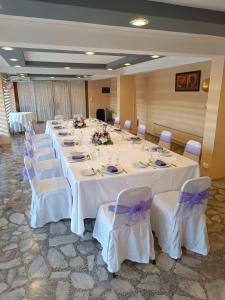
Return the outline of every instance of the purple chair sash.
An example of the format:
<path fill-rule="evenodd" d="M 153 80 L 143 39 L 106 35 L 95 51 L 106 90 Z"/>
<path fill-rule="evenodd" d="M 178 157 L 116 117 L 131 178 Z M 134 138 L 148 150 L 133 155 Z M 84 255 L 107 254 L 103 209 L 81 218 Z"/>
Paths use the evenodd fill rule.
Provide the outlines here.
<path fill-rule="evenodd" d="M 209 189 L 207 189 L 203 191 L 195 194 L 187 192 L 182 192 L 180 193 L 179 202 L 184 204 L 186 207 L 191 208 L 195 205 L 198 204 L 202 204 L 203 201 L 208 199 L 209 193 Z"/>
<path fill-rule="evenodd" d="M 125 122 L 124 127 L 126 129 L 130 129 L 131 127 L 131 123 L 129 122 Z"/>
<path fill-rule="evenodd" d="M 145 135 L 144 134 L 146 133 L 146 129 L 142 127 L 139 127 L 138 129 L 138 133 Z"/>
<path fill-rule="evenodd" d="M 134 222 L 141 218 L 141 219 L 145 219 L 146 215 L 146 212 L 151 208 L 152 200 L 151 198 L 150 200 L 146 201 L 140 201 L 139 203 L 132 207 L 127 206 L 123 205 L 111 205 L 108 207 L 109 211 L 114 212 L 116 213 L 114 214 L 127 214 L 128 212 L 128 217 L 129 221 Z"/>
<path fill-rule="evenodd" d="M 31 165 L 30 169 L 26 169 L 28 174 L 28 178 L 31 180 L 33 180 L 33 179 L 35 176 L 35 171 L 33 165 Z"/>
<path fill-rule="evenodd" d="M 196 146 L 197 145 L 187 144 L 185 148 L 185 152 L 187 152 L 196 156 L 200 156 L 201 148 Z"/>
<path fill-rule="evenodd" d="M 160 141 L 167 142 L 165 143 L 170 143 L 171 141 L 171 136 L 167 135 L 161 135 L 160 137 Z"/>
<path fill-rule="evenodd" d="M 29 181 L 29 175 L 25 166 L 23 166 L 22 172 L 24 182 L 25 181 Z"/>

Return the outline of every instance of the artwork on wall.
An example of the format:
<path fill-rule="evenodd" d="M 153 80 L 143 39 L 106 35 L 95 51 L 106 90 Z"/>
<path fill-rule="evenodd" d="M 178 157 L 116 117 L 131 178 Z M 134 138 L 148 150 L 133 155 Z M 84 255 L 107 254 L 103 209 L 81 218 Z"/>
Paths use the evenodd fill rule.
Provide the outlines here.
<path fill-rule="evenodd" d="M 175 87 L 175 91 L 199 91 L 200 87 L 200 85 L 201 71 L 193 71 L 191 72 L 178 73 L 176 74 Z"/>

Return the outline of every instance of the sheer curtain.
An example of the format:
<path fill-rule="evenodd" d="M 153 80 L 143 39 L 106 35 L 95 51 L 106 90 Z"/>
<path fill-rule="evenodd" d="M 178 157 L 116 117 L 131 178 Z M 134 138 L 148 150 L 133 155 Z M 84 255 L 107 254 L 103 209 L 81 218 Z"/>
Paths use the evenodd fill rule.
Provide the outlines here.
<path fill-rule="evenodd" d="M 70 87 L 68 81 L 54 81 L 53 84 L 53 95 L 54 101 L 55 115 L 60 115 L 58 114 L 64 115 L 65 118 L 71 118 L 71 110 L 70 91 Z"/>
<path fill-rule="evenodd" d="M 86 110 L 85 91 L 85 82 L 71 81 L 71 86 L 70 84 L 71 90 L 71 108 L 72 116 L 75 114 L 80 114 L 84 116 L 85 118 L 86 114 Z"/>
<path fill-rule="evenodd" d="M 34 87 L 33 82 L 25 83 L 21 82 L 17 84 L 18 90 L 19 101 L 20 107 L 20 111 L 25 112 L 33 112 L 37 117 L 36 104 L 35 98 Z"/>
<path fill-rule="evenodd" d="M 50 81 L 34 81 L 33 86 L 34 84 L 34 92 L 36 101 L 36 105 L 37 117 L 38 121 L 43 121 L 51 119 L 55 118 L 54 117 L 54 104 L 53 99 L 52 82 Z"/>

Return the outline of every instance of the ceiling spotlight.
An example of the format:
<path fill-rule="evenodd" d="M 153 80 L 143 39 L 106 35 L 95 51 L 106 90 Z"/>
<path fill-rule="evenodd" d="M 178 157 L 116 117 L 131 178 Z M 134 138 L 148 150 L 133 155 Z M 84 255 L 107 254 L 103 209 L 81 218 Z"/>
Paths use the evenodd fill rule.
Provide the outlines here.
<path fill-rule="evenodd" d="M 112 68 L 107 68 L 107 70 L 112 71 Z"/>
<path fill-rule="evenodd" d="M 16 58 L 10 58 L 9 60 L 15 62 L 19 60 Z"/>
<path fill-rule="evenodd" d="M 129 22 L 130 24 L 131 25 L 139 27 L 145 26 L 150 23 L 148 19 L 144 18 L 138 18 L 134 19 Z"/>
<path fill-rule="evenodd" d="M 56 77 L 52 76 L 49 78 L 53 79 Z"/>
<path fill-rule="evenodd" d="M 151 55 L 151 58 L 156 59 L 161 57 L 158 55 Z"/>
<path fill-rule="evenodd" d="M 63 68 L 68 70 L 72 68 L 70 67 L 66 66 L 68 67 L 65 67 Z"/>
<path fill-rule="evenodd" d="M 76 77 L 79 79 L 82 77 L 78 76 Z"/>
<path fill-rule="evenodd" d="M 96 52 L 88 51 L 86 52 L 85 53 L 85 54 L 90 55 L 94 55 L 95 53 Z"/>
<path fill-rule="evenodd" d="M 15 49 L 11 47 L 10 47 L 2 47 L 2 49 L 6 51 L 11 51 Z"/>
<path fill-rule="evenodd" d="M 18 65 L 13 66 L 16 68 L 20 68 L 22 66 Z"/>
<path fill-rule="evenodd" d="M 132 64 L 130 63 L 125 63 L 124 66 L 130 66 Z"/>

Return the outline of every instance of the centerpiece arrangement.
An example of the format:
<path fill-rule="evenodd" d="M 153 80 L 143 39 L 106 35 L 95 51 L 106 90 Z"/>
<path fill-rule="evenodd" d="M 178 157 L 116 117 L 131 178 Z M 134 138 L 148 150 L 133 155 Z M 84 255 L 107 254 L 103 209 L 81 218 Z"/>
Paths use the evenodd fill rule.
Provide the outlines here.
<path fill-rule="evenodd" d="M 103 125 L 101 129 L 96 130 L 92 136 L 91 140 L 92 144 L 99 145 L 112 145 L 113 143 L 110 136 L 109 132 L 107 130 L 107 125 Z"/>
<path fill-rule="evenodd" d="M 86 127 L 85 119 L 81 117 L 82 118 L 77 118 L 76 116 L 73 120 L 73 127 L 76 128 L 82 128 Z"/>

